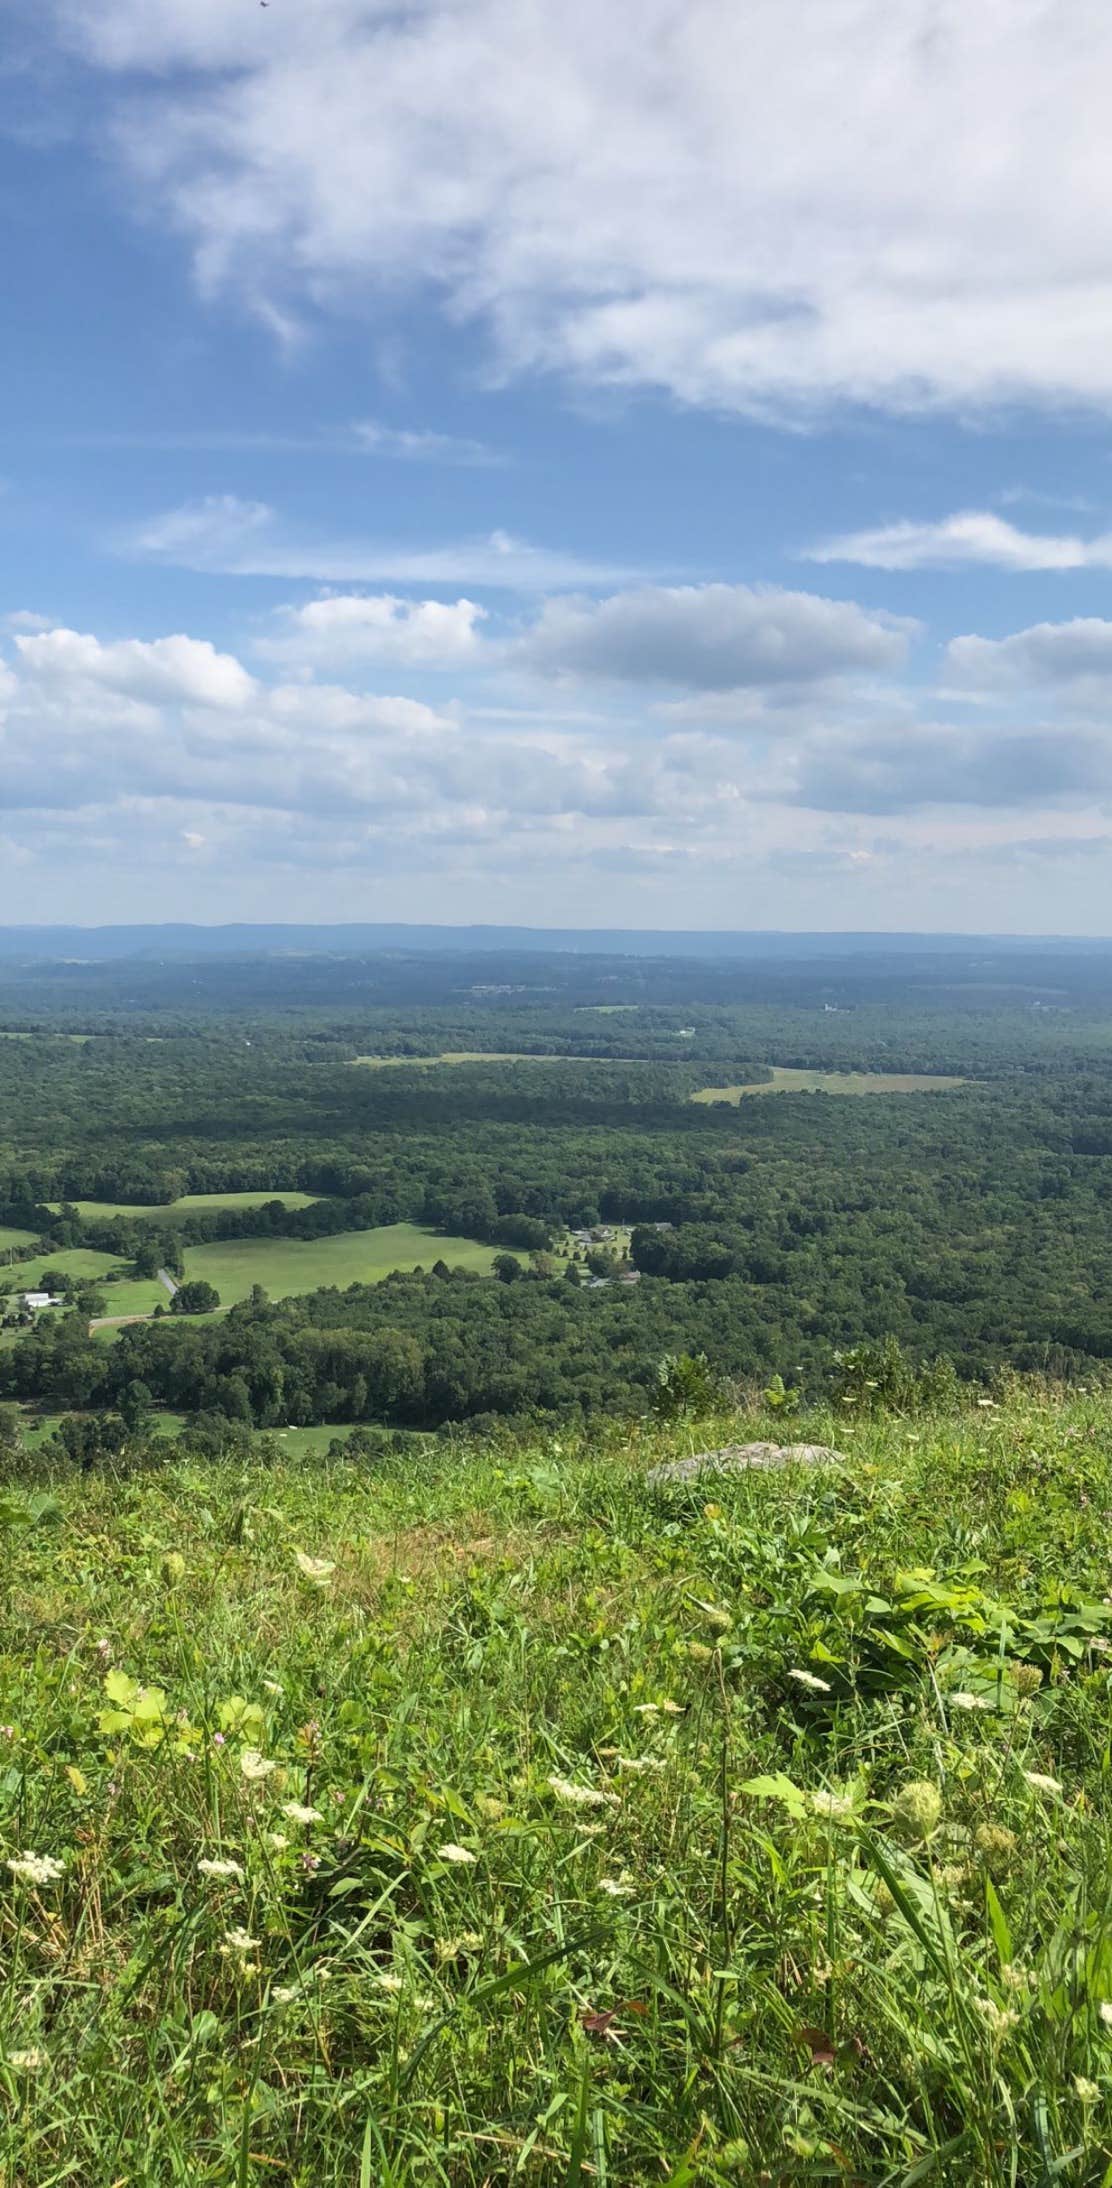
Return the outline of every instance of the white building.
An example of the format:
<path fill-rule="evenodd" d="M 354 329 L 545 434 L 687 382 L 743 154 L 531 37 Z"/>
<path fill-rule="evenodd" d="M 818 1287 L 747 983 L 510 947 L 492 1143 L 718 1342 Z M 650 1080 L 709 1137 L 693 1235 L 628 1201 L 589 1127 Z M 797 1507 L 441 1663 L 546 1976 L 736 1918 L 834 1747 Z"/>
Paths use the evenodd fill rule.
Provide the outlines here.
<path fill-rule="evenodd" d="M 45 1292 L 37 1291 L 29 1291 L 22 1294 L 22 1303 L 27 1309 L 38 1310 L 57 1307 L 62 1304 L 60 1298 Z"/>

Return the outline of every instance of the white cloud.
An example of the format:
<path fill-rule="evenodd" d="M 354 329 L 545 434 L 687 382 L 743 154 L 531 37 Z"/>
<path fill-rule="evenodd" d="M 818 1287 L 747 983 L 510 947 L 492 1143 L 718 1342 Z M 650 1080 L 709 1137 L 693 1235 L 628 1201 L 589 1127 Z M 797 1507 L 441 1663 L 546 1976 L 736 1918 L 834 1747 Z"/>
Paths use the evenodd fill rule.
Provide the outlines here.
<path fill-rule="evenodd" d="M 392 308 L 405 288 L 438 295 L 449 317 L 481 319 L 505 369 L 563 369 L 593 384 L 665 386 L 687 402 L 799 417 L 837 400 L 910 411 L 1014 402 L 1112 404 L 1112 217 L 1107 126 L 1112 16 L 1094 0 L 849 0 L 825 9 L 810 0 L 611 0 L 568 0 L 557 10 L 506 0 L 334 0 L 233 8 L 222 0 L 54 0 L 52 19 L 92 65 L 119 76 L 124 108 L 112 122 L 146 194 L 156 193 L 191 244 L 206 288 L 233 291 L 284 327 L 302 311 Z"/>
<path fill-rule="evenodd" d="M 1022 733 L 955 729 L 948 725 L 919 724 L 888 733 L 843 734 L 810 742 L 798 755 L 781 796 L 821 811 L 862 814 L 908 814 L 925 807 L 974 807 L 989 812 L 1112 796 L 1112 746 L 1105 737 L 1051 730 Z"/>
<path fill-rule="evenodd" d="M 1112 567 L 1112 532 L 1088 540 L 1076 535 L 1030 534 L 988 511 L 965 511 L 935 522 L 900 521 L 831 538 L 807 550 L 804 559 L 822 563 L 844 562 L 893 571 L 981 564 L 1017 572 L 1053 572 Z"/>
<path fill-rule="evenodd" d="M 700 692 L 809 684 L 851 672 L 893 671 L 903 664 L 912 622 L 866 612 L 853 602 L 838 602 L 810 594 L 740 585 L 711 584 L 695 587 L 645 587 L 594 603 L 575 598 L 551 601 L 515 650 L 518 660 L 544 672 L 676 686 Z"/>
<path fill-rule="evenodd" d="M 955 638 L 947 648 L 946 665 L 955 682 L 981 692 L 1007 692 L 1051 688 L 1074 704 L 1091 702 L 1106 710 L 1112 694 L 1112 621 L 1091 617 L 1059 623 L 1041 622 L 997 641 L 972 634 Z"/>
<path fill-rule="evenodd" d="M 23 663 L 42 687 L 70 693 L 86 684 L 138 701 L 183 701 L 206 707 L 237 709 L 246 706 L 255 692 L 255 681 L 233 656 L 220 653 L 209 642 L 176 635 L 148 642 L 131 639 L 103 644 L 96 637 L 62 628 L 16 636 L 14 642 Z"/>
<path fill-rule="evenodd" d="M 445 667 L 469 665 L 480 652 L 479 626 L 487 611 L 464 597 L 448 604 L 433 600 L 410 601 L 393 595 L 333 594 L 300 606 L 289 606 L 278 611 L 279 633 L 259 641 L 255 650 L 265 658 L 316 667 L 370 661 L 408 666 Z"/>
<path fill-rule="evenodd" d="M 372 419 L 356 423 L 353 430 L 357 442 L 367 454 L 409 462 L 434 462 L 465 467 L 483 467 L 500 464 L 505 459 L 477 439 L 446 434 L 432 429 L 394 428 Z"/>
<path fill-rule="evenodd" d="M 242 502 L 225 494 L 186 504 L 148 520 L 118 543 L 125 552 L 210 573 L 340 583 L 470 584 L 498 590 L 539 591 L 577 585 L 599 585 L 627 581 L 636 572 L 557 550 L 536 547 L 500 529 L 475 539 L 426 547 L 409 547 L 400 542 L 301 540 L 290 534 L 275 511 L 263 504 Z"/>

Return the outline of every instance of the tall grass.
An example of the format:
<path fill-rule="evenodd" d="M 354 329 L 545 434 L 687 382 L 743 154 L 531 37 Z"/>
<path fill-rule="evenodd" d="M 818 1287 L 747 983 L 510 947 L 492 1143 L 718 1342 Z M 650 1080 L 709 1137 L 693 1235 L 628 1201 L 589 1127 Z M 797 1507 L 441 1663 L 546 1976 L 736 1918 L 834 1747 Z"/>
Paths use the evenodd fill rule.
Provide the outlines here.
<path fill-rule="evenodd" d="M 160 1472 L 60 1486 L 57 1510 L 9 1497 L 0 1623 L 0 2175 L 6 2188 L 221 2183 L 351 2184 L 851 2182 L 1043 2185 L 1112 2182 L 1112 1869 L 1108 1812 L 1110 1407 L 1020 1394 L 996 1412 L 837 1427 L 848 1465 L 649 1489 L 644 1466 L 692 1442 L 681 1428 L 391 1459 L 368 1471 L 332 1462 L 208 1469 L 180 1460 Z M 817 1419 L 792 1433 L 831 1441 L 832 1423 Z M 718 1421 L 704 1440 L 729 1441 L 739 1423 Z"/>

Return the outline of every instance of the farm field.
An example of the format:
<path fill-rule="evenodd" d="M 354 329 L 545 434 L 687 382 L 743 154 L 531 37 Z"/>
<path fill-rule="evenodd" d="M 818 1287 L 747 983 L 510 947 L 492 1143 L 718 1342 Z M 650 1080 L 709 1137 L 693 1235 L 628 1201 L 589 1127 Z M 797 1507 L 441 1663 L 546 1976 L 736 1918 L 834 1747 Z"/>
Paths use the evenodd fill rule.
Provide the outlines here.
<path fill-rule="evenodd" d="M 106 1315 L 147 1314 L 159 1303 L 169 1304 L 168 1291 L 155 1279 L 136 1279 L 129 1274 L 128 1264 L 111 1255 L 84 1248 L 55 1250 L 0 1270 L 0 1296 L 41 1288 L 43 1272 L 57 1270 L 103 1287 Z"/>
<path fill-rule="evenodd" d="M 185 1249 L 186 1280 L 204 1279 L 215 1286 L 225 1307 L 248 1297 L 256 1283 L 276 1299 L 324 1287 L 377 1282 L 396 1269 L 431 1268 L 436 1260 L 488 1273 L 498 1249 L 463 1237 L 445 1237 L 412 1224 L 398 1224 L 365 1231 L 341 1233 L 317 1240 L 253 1239 L 214 1242 Z"/>
<path fill-rule="evenodd" d="M 480 1449 L 419 1448 L 366 1466 L 308 1457 L 323 1429 L 258 1465 L 161 1451 L 154 1471 L 77 1477 L 34 1453 L 10 1504 L 0 1628 L 8 1764 L 0 1782 L 9 1911 L 0 2034 L 8 2096 L 3 2157 L 13 2184 L 289 2183 L 291 2188 L 667 2188 L 840 2181 L 866 2188 L 1100 2188 L 1112 2159 L 1112 1908 L 1106 1788 L 1112 1420 L 1107 1396 L 1057 1400 L 1033 1387 L 986 1411 L 796 1418 L 790 1434 L 836 1448 L 829 1463 L 652 1485 L 646 1471 L 697 1449 L 784 1434 L 777 1414 L 716 1414 L 668 1428 L 612 1423 Z"/>
<path fill-rule="evenodd" d="M 30 1231 L 11 1227 L 0 1226 L 0 1254 L 6 1255 L 10 1252 L 17 1252 L 22 1248 L 30 1247 L 36 1245 L 36 1234 Z M 3 1280 L 0 1275 L 0 1284 Z"/>
<path fill-rule="evenodd" d="M 558 1053 L 489 1051 L 448 1051 L 426 1056 L 399 1056 L 365 1055 L 350 1059 L 351 1065 L 378 1068 L 403 1067 L 431 1068 L 436 1066 L 502 1062 L 513 1063 L 562 1064 L 570 1063 L 617 1064 L 637 1062 L 641 1059 L 621 1057 L 598 1057 L 568 1052 Z"/>
<path fill-rule="evenodd" d="M 872 1073 L 804 1070 L 791 1067 L 770 1066 L 772 1077 L 769 1081 L 704 1088 L 690 1097 L 693 1102 L 707 1104 L 718 1102 L 737 1103 L 744 1098 L 791 1092 L 822 1092 L 834 1095 L 859 1096 L 878 1094 L 897 1094 L 955 1090 L 966 1083 L 962 1078 L 916 1073 Z"/>
<path fill-rule="evenodd" d="M 284 1189 L 270 1189 L 240 1192 L 221 1192 L 186 1195 L 171 1203 L 137 1205 L 91 1200 L 79 1200 L 71 1203 L 86 1220 L 109 1220 L 116 1217 L 128 1217 L 172 1222 L 195 1213 L 216 1210 L 253 1210 L 279 1199 L 288 1209 L 300 1209 L 312 1204 L 318 1196 Z M 56 1213 L 61 1203 L 50 1203 Z M 0 1232 L 0 1246 L 4 1236 Z"/>

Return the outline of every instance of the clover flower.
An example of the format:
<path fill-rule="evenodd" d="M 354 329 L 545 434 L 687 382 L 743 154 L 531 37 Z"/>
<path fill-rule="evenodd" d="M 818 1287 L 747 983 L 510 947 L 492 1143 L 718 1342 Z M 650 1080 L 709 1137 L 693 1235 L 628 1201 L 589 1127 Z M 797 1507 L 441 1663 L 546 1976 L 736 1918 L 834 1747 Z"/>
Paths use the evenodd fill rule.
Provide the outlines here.
<path fill-rule="evenodd" d="M 42 1885 L 59 1880 L 64 1873 L 64 1863 L 52 1857 L 25 1850 L 21 1856 L 8 1857 L 6 1865 L 18 1880 L 35 1885 Z"/>

